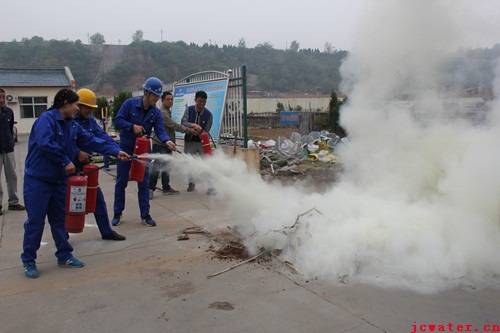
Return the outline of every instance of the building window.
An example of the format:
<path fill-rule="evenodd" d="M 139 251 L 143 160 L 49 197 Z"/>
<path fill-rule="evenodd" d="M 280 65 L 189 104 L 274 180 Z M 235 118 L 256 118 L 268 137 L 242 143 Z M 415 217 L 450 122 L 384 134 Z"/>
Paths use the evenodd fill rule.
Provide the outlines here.
<path fill-rule="evenodd" d="M 21 118 L 38 118 L 41 114 L 47 110 L 48 106 L 48 97 L 19 97 L 20 112 Z"/>

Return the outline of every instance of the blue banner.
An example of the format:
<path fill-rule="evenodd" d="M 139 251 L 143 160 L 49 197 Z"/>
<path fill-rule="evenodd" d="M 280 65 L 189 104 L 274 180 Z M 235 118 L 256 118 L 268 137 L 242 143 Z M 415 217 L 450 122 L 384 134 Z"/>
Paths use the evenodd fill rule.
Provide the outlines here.
<path fill-rule="evenodd" d="M 280 113 L 280 124 L 283 125 L 299 125 L 299 122 L 300 116 L 299 112 L 293 111 L 283 111 L 281 112 Z"/>
<path fill-rule="evenodd" d="M 206 107 L 213 115 L 213 124 L 210 133 L 214 140 L 218 140 L 220 133 L 220 129 L 222 121 L 222 117 L 224 110 L 228 83 L 227 79 L 215 81 L 175 86 L 173 94 L 174 96 L 174 103 L 172 107 L 172 119 L 178 123 L 181 123 L 182 118 L 187 107 L 194 105 L 194 97 L 196 92 L 201 90 L 206 92 L 208 96 Z M 176 137 L 183 137 L 184 133 L 176 133 Z"/>

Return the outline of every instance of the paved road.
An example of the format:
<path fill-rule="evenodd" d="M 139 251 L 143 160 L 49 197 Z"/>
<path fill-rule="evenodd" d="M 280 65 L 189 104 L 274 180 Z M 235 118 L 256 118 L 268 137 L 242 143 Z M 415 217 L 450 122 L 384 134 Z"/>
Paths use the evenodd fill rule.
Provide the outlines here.
<path fill-rule="evenodd" d="M 429 295 L 357 284 L 353 285 L 319 280 L 307 281 L 276 263 L 251 263 L 214 278 L 207 280 L 207 275 L 228 267 L 235 263 L 215 259 L 210 249 L 211 244 L 217 246 L 213 238 L 205 235 L 193 235 L 189 241 L 177 242 L 178 231 L 197 224 L 216 234 L 231 225 L 233 214 L 224 204 L 204 195 L 202 191 L 192 194 L 184 192 L 175 197 L 156 197 L 152 203 L 152 213 L 159 225 L 155 228 L 148 228 L 138 223 L 138 210 L 136 202 L 136 188 L 131 183 L 127 191 L 127 209 L 124 215 L 124 224 L 116 229 L 128 238 L 123 242 L 101 241 L 92 217 L 87 218 L 88 224 L 82 234 L 71 235 L 71 242 L 75 249 L 75 255 L 86 262 L 86 267 L 79 269 L 65 269 L 56 267 L 53 242 L 47 228 L 39 254 L 40 279 L 30 280 L 24 277 L 19 259 L 25 212 L 7 212 L 2 218 L 0 252 L 0 332 L 275 332 L 342 332 L 365 333 L 388 332 L 401 333 L 414 332 L 413 324 L 472 324 L 472 331 L 483 332 L 483 324 L 500 323 L 500 290 L 476 290 L 465 288 Z M 100 179 L 108 204 L 112 204 L 113 178 L 101 172 Z M 26 138 L 21 136 L 17 150 L 20 172 L 26 148 Z M 177 180 L 173 185 L 185 191 L 183 182 Z"/>

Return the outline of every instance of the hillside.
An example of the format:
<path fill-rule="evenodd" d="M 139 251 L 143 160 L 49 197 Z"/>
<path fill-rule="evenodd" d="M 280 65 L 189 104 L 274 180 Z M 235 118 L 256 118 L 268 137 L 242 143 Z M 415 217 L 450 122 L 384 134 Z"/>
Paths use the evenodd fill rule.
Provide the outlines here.
<path fill-rule="evenodd" d="M 170 43 L 166 42 L 156 43 L 146 41 L 141 43 L 136 43 L 126 46 L 122 61 L 111 70 L 104 74 L 98 88 L 102 89 L 111 86 L 118 90 L 132 90 L 137 89 L 137 85 L 150 75 L 156 75 L 168 82 L 176 80 L 192 73 L 207 70 L 222 70 L 246 64 L 248 69 L 250 90 L 288 92 L 292 91 L 309 92 L 321 92 L 326 93 L 339 85 L 340 81 L 339 67 L 347 52 L 341 51 L 329 54 L 320 52 L 316 50 L 302 50 L 297 52 L 278 50 L 265 46 L 256 47 L 252 49 L 234 46 L 198 45 L 181 42 Z"/>
<path fill-rule="evenodd" d="M 221 46 L 205 44 L 201 46 L 180 41 L 156 43 L 145 41 L 128 45 L 86 45 L 78 41 L 43 40 L 39 37 L 17 41 L 0 43 L 0 67 L 31 68 L 49 68 L 70 66 L 79 87 L 86 86 L 98 91 L 101 95 L 112 96 L 123 90 L 136 91 L 148 76 L 157 76 L 166 82 L 172 82 L 192 73 L 205 70 L 222 70 L 242 65 L 247 65 L 249 91 L 262 91 L 284 93 L 316 93 L 327 94 L 333 89 L 338 89 L 341 80 L 339 69 L 343 59 L 348 55 L 347 51 L 321 52 L 317 49 L 279 50 L 266 43 L 261 44 L 254 48 L 247 48 L 243 45 L 238 46 L 226 45 Z M 441 67 L 442 86 L 463 89 L 478 87 L 492 87 L 496 60 L 500 53 L 500 45 L 496 45 L 492 48 L 478 49 L 463 49 L 451 54 Z"/>
<path fill-rule="evenodd" d="M 326 53 L 315 50 L 286 51 L 273 49 L 270 45 L 264 44 L 255 48 L 228 46 L 186 44 L 182 42 L 170 42 L 156 43 L 148 41 L 121 46 L 117 45 L 85 45 L 80 42 L 50 40 L 46 41 L 38 36 L 18 42 L 8 42 L 0 43 L 0 66 L 20 68 L 27 67 L 48 68 L 69 66 L 75 76 L 78 86 L 85 86 L 98 90 L 101 94 L 112 95 L 124 90 L 135 91 L 148 76 L 157 76 L 166 82 L 171 82 L 195 72 L 206 70 L 222 70 L 247 64 L 249 79 L 249 90 L 285 92 L 315 92 L 328 93 L 333 88 L 337 88 L 340 82 L 339 68 L 343 58 L 347 55 L 347 51 L 337 51 Z"/>

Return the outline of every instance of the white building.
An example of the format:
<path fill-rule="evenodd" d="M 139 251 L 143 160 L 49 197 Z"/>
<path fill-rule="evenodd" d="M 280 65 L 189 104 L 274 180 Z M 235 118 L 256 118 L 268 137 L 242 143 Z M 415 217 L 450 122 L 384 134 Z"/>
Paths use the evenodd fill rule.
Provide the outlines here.
<path fill-rule="evenodd" d="M 18 133 L 29 133 L 36 118 L 53 104 L 54 96 L 59 90 L 64 88 L 75 89 L 75 80 L 68 66 L 61 69 L 4 69 L 0 68 L 0 88 L 4 89 L 6 93 L 7 104 L 14 112 L 15 119 L 18 123 L 17 125 Z"/>

